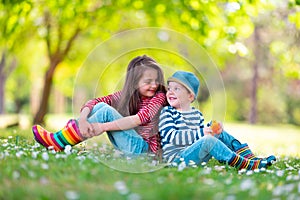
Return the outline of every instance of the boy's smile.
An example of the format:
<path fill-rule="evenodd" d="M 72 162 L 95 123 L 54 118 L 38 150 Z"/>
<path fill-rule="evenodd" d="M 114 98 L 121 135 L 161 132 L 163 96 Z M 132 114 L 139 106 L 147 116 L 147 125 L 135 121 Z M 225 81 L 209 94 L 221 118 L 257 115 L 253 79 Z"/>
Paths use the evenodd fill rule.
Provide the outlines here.
<path fill-rule="evenodd" d="M 174 82 L 170 81 L 168 84 L 168 90 L 166 94 L 167 100 L 169 104 L 177 110 L 183 111 L 187 111 L 190 110 L 190 105 L 193 100 L 194 100 L 194 95 L 189 92 L 184 86 L 176 82 Z"/>

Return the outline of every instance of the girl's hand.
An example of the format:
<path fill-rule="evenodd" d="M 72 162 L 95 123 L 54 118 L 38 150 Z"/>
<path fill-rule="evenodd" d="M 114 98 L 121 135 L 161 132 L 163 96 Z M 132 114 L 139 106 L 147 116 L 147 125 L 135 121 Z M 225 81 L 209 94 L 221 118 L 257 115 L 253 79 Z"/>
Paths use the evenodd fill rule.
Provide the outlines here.
<path fill-rule="evenodd" d="M 78 122 L 79 128 L 79 130 L 82 136 L 86 139 L 86 138 L 90 138 L 94 136 L 95 135 L 93 127 L 86 119 L 79 118 Z"/>
<path fill-rule="evenodd" d="M 97 136 L 103 133 L 104 131 L 105 133 L 104 128 L 104 124 L 102 123 L 93 123 L 90 125 L 92 125 L 94 132 L 94 136 Z"/>

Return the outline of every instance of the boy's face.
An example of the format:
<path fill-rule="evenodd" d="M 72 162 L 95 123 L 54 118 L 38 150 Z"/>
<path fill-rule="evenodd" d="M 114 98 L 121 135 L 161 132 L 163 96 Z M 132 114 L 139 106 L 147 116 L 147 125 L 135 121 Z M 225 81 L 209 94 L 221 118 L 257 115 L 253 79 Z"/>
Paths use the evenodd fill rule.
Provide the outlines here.
<path fill-rule="evenodd" d="M 186 111 L 190 109 L 190 105 L 191 103 L 194 99 L 194 95 L 187 90 L 184 86 L 176 82 L 169 82 L 168 85 L 168 89 L 166 95 L 168 103 L 177 110 Z"/>

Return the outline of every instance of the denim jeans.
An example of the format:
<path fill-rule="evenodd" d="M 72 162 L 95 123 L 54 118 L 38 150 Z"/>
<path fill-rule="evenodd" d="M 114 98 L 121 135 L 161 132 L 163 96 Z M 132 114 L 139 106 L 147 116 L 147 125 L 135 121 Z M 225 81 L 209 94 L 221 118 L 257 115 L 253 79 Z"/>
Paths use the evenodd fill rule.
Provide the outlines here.
<path fill-rule="evenodd" d="M 216 137 L 224 143 L 227 147 L 233 151 L 237 151 L 237 150 L 242 147 L 240 146 L 242 145 L 239 140 L 238 140 L 231 135 L 225 131 L 223 131 L 220 135 L 216 135 Z"/>
<path fill-rule="evenodd" d="M 234 155 L 235 154 L 235 150 L 239 148 L 240 144 L 241 145 L 239 141 L 229 134 L 227 132 L 223 131 L 221 134 L 216 137 L 209 135 L 207 135 L 201 138 L 193 144 L 185 149 L 184 151 L 179 154 L 180 158 L 183 158 L 187 166 L 191 160 L 192 161 L 194 162 L 198 165 L 202 162 L 207 162 L 213 157 L 219 161 L 225 163 L 223 162 L 228 162 Z M 173 161 L 177 163 L 180 162 L 179 158 L 177 158 Z"/>
<path fill-rule="evenodd" d="M 148 152 L 148 143 L 133 129 L 129 129 L 127 130 L 107 131 L 108 138 L 115 148 L 121 151 L 126 154 L 130 154 L 137 155 L 139 154 Z M 93 108 L 87 119 L 89 123 L 102 123 L 114 121 L 123 117 L 121 114 L 112 107 L 105 103 L 101 102 L 97 104 L 96 104 Z"/>

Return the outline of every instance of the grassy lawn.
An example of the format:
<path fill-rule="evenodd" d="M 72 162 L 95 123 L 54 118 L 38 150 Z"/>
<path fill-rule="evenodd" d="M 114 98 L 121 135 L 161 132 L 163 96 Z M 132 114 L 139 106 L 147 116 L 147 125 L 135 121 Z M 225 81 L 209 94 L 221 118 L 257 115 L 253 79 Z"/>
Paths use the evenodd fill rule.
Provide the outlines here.
<path fill-rule="evenodd" d="M 147 199 L 225 199 L 229 200 L 248 199 L 299 199 L 300 193 L 300 133 L 299 128 L 288 126 L 253 126 L 242 124 L 224 124 L 225 129 L 243 142 L 247 142 L 256 154 L 264 156 L 272 153 L 278 156 L 278 162 L 274 165 L 265 170 L 255 171 L 238 171 L 234 168 L 222 165 L 213 159 L 200 167 L 193 167 L 182 170 L 175 168 L 167 168 L 146 157 L 131 159 L 120 156 L 117 151 L 112 154 L 104 153 L 102 144 L 108 143 L 104 135 L 90 140 L 82 145 L 78 145 L 70 151 L 57 153 L 45 150 L 34 142 L 30 130 L 0 129 L 0 199 L 128 199 L 132 200 Z"/>

